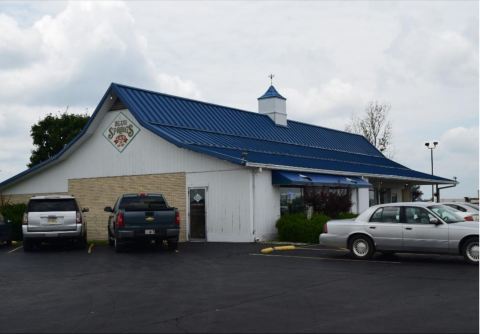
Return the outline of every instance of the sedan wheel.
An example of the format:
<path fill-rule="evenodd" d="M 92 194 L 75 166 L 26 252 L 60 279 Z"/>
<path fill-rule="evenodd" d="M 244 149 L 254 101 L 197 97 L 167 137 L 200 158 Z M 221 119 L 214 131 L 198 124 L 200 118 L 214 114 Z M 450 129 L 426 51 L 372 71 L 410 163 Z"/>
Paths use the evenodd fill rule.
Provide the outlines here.
<path fill-rule="evenodd" d="M 355 236 L 352 240 L 350 244 L 350 249 L 352 254 L 355 258 L 362 259 L 366 259 L 370 258 L 373 254 L 374 253 L 374 249 L 372 243 L 368 237 L 359 236 Z"/>
<path fill-rule="evenodd" d="M 463 254 L 466 260 L 471 263 L 478 263 L 479 261 L 479 243 L 478 239 L 470 239 L 465 243 L 464 247 Z"/>

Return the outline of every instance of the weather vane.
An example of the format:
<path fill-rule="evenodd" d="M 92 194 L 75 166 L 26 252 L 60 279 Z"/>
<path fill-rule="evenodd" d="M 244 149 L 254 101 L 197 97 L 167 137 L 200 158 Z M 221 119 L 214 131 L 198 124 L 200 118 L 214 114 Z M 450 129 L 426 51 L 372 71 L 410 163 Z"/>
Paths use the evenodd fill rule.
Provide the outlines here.
<path fill-rule="evenodd" d="M 271 85 L 273 85 L 273 78 L 276 76 L 273 74 L 271 74 L 267 77 L 269 77 L 271 81 Z"/>

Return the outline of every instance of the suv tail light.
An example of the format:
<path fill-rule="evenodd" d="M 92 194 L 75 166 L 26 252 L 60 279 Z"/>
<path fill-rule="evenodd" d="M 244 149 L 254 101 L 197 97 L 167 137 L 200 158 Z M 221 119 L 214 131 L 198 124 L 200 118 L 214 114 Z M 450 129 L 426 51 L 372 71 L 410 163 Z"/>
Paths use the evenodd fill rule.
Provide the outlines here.
<path fill-rule="evenodd" d="M 28 225 L 28 213 L 24 213 L 23 215 L 22 224 L 24 225 Z"/>
<path fill-rule="evenodd" d="M 76 214 L 76 224 L 82 224 L 82 218 L 81 213 L 77 211 Z"/>
<path fill-rule="evenodd" d="M 122 211 L 118 212 L 116 219 L 116 224 L 117 228 L 121 228 L 125 226 L 124 219 L 124 215 Z"/>
<path fill-rule="evenodd" d="M 323 233 L 328 233 L 328 229 L 327 224 L 326 222 L 323 226 Z"/>
<path fill-rule="evenodd" d="M 180 215 L 178 211 L 176 211 L 175 217 L 175 221 L 176 225 L 180 225 Z"/>
<path fill-rule="evenodd" d="M 466 221 L 474 221 L 473 216 L 469 215 L 470 216 L 465 216 L 464 219 Z"/>

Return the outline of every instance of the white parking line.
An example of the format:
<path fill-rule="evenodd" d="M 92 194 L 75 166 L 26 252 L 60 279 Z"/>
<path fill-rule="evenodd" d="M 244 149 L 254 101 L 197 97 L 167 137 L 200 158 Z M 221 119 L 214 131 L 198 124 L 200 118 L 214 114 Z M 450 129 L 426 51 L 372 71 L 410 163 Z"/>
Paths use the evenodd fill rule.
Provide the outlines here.
<path fill-rule="evenodd" d="M 350 262 L 365 263 L 384 263 L 397 264 L 401 264 L 401 262 L 395 261 L 385 261 L 369 260 L 365 260 L 343 259 L 337 259 L 333 258 L 317 257 L 305 256 L 285 255 L 263 254 L 252 253 L 248 255 L 250 255 L 254 256 L 275 257 L 297 258 L 312 259 L 317 260 L 338 261 Z"/>
<path fill-rule="evenodd" d="M 18 250 L 19 249 L 23 248 L 23 246 L 20 246 L 16 248 L 7 252 L 8 253 L 12 253 Z"/>

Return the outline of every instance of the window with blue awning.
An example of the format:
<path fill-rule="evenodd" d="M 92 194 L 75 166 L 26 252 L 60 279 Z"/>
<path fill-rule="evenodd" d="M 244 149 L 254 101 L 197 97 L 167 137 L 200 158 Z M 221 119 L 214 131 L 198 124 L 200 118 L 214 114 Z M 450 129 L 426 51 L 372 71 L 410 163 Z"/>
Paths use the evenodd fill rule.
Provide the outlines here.
<path fill-rule="evenodd" d="M 305 173 L 273 170 L 272 173 L 272 184 L 280 186 L 315 186 L 338 187 L 363 188 L 368 188 L 372 186 L 369 182 L 359 177 L 334 175 L 313 173 Z"/>

